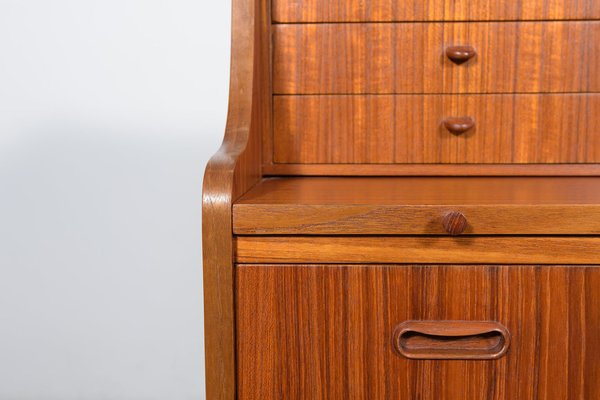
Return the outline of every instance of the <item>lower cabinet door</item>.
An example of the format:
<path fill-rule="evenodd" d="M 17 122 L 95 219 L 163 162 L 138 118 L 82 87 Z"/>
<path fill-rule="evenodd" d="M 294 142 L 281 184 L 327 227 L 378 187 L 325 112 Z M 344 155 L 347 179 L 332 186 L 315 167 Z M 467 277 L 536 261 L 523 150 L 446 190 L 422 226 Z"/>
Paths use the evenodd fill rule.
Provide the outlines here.
<path fill-rule="evenodd" d="M 238 265 L 236 271 L 237 376 L 239 400 L 288 399 L 369 399 L 475 400 L 484 399 L 600 399 L 600 266 L 404 266 Z"/>

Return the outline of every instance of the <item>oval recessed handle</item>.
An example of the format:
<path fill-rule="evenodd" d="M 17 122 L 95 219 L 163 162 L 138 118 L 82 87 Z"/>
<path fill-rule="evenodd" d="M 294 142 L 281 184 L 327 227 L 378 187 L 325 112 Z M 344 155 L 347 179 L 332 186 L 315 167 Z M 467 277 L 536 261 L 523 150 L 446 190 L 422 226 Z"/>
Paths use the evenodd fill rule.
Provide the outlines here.
<path fill-rule="evenodd" d="M 442 224 L 446 232 L 452 235 L 459 235 L 463 233 L 468 225 L 468 221 L 464 214 L 458 211 L 450 211 L 443 216 L 442 220 Z"/>
<path fill-rule="evenodd" d="M 506 327 L 496 321 L 407 321 L 398 325 L 394 333 L 394 347 L 399 354 L 410 359 L 458 359 L 489 360 L 501 358 L 508 350 L 510 343 L 510 334 Z"/>
<path fill-rule="evenodd" d="M 475 127 L 475 122 L 473 118 L 468 116 L 464 116 L 462 117 L 450 117 L 446 118 L 443 122 L 445 128 L 453 134 L 458 135 L 462 134 L 470 130 Z"/>
<path fill-rule="evenodd" d="M 476 50 L 471 46 L 451 46 L 446 49 L 446 56 L 454 63 L 459 65 L 465 63 L 476 55 Z"/>

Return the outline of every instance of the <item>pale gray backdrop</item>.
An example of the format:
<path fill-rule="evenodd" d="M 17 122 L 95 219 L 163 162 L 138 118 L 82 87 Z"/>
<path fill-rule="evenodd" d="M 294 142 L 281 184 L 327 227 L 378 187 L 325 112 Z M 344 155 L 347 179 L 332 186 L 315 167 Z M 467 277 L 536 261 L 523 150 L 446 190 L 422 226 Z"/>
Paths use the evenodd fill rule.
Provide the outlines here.
<path fill-rule="evenodd" d="M 0 400 L 25 399 L 168 399 L 204 399 L 204 377 L 200 231 L 201 203 L 201 180 L 205 162 L 221 143 L 226 115 L 230 34 L 230 0 L 0 0 Z"/>

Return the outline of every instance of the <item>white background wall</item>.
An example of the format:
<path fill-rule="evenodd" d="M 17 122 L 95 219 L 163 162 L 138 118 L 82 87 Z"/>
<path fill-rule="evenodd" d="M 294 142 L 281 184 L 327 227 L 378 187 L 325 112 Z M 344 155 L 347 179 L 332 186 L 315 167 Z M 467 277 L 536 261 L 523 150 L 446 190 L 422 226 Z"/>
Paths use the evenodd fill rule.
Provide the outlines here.
<path fill-rule="evenodd" d="M 226 112 L 230 33 L 230 0 L 0 0 L 0 399 L 170 399 L 204 399 L 204 379 L 201 262 L 201 180 L 205 162 L 222 141 Z"/>

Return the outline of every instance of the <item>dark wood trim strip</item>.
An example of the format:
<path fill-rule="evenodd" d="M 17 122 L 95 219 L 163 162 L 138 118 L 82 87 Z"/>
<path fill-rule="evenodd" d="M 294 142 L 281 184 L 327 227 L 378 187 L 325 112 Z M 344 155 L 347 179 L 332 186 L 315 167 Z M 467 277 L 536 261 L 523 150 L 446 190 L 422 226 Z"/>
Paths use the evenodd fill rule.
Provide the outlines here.
<path fill-rule="evenodd" d="M 472 176 L 503 176 L 507 175 L 520 176 L 600 176 L 600 164 L 264 164 L 263 169 L 264 176 L 292 176 L 296 175 L 313 176 Z"/>

